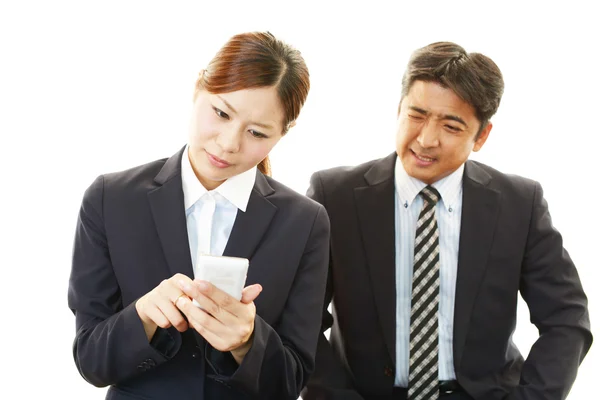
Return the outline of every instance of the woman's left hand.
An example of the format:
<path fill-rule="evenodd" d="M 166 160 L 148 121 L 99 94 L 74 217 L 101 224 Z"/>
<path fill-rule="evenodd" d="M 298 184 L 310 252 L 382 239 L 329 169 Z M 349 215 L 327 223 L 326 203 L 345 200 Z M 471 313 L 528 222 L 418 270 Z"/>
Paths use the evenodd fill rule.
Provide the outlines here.
<path fill-rule="evenodd" d="M 251 285 L 243 289 L 241 301 L 237 300 L 208 282 L 204 281 L 194 281 L 190 283 L 180 282 L 180 288 L 189 297 L 181 296 L 177 301 L 176 305 L 186 316 L 190 325 L 209 342 L 212 347 L 222 352 L 230 351 L 239 366 L 251 347 L 256 311 L 254 301 L 262 290 L 262 286 L 258 284 Z M 202 308 L 196 307 L 189 298 L 196 299 Z"/>

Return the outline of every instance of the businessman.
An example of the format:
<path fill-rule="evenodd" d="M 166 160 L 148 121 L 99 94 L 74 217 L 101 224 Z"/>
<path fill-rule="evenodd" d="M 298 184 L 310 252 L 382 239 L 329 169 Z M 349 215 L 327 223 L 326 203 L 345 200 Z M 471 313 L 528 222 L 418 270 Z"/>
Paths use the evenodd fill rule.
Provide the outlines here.
<path fill-rule="evenodd" d="M 341 167 L 314 173 L 308 195 L 327 207 L 331 224 L 330 266 L 325 306 L 332 302 L 332 314 L 324 310 L 322 331 L 332 328 L 329 342 L 323 333 L 319 339 L 315 371 L 302 395 L 305 400 L 330 399 L 356 400 L 365 399 L 465 399 L 558 400 L 566 397 L 592 341 L 586 298 L 574 264 L 563 246 L 561 235 L 553 226 L 540 184 L 526 178 L 505 174 L 483 164 L 468 160 L 470 153 L 481 149 L 490 135 L 493 117 L 499 106 L 504 86 L 501 71 L 491 59 L 479 53 L 468 53 L 455 43 L 437 42 L 414 51 L 403 77 L 397 128 L 396 153 L 355 167 Z M 540 335 L 525 360 L 513 342 L 519 292 L 525 300 Z"/>

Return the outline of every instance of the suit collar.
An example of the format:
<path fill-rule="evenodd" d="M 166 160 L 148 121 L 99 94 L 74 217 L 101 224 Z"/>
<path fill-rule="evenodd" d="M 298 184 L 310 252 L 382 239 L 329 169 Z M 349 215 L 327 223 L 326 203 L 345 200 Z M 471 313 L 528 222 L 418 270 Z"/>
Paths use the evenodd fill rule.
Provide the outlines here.
<path fill-rule="evenodd" d="M 181 175 L 185 206 L 186 211 L 191 207 L 202 197 L 207 193 L 212 192 L 217 193 L 227 201 L 240 210 L 245 212 L 247 207 L 248 201 L 256 179 L 256 166 L 238 175 L 232 177 L 226 180 L 219 186 L 213 190 L 207 190 L 198 179 L 194 171 L 189 158 L 189 146 L 186 146 L 181 158 Z"/>
<path fill-rule="evenodd" d="M 181 174 L 181 160 L 185 147 L 168 159 L 154 179 L 157 186 L 149 190 L 148 197 L 157 232 L 171 275 L 181 273 L 193 279 L 193 271 L 187 233 L 187 226 L 184 203 Z"/>
<path fill-rule="evenodd" d="M 476 184 L 483 186 L 487 186 L 492 179 L 491 175 L 487 172 L 475 162 L 471 160 L 466 160 L 465 167 L 464 176 L 468 179 L 472 181 Z"/>
<path fill-rule="evenodd" d="M 451 175 L 437 182 L 433 185 L 441 192 L 443 201 L 452 203 L 456 198 L 460 188 L 461 180 L 465 176 L 477 183 L 485 186 L 491 180 L 491 176 L 475 163 L 471 161 L 468 161 Z M 369 186 L 374 186 L 394 178 L 397 170 L 400 170 L 406 174 L 401 167 L 401 163 L 397 162 L 398 158 L 395 152 L 374 163 L 372 167 L 364 175 L 365 180 Z M 422 184 L 416 194 L 410 196 L 412 201 L 425 184 Z M 463 173 L 463 176 L 457 176 Z"/>
<path fill-rule="evenodd" d="M 159 172 L 155 177 L 154 180 L 158 185 L 163 185 L 175 176 L 181 177 L 181 159 L 184 152 L 186 146 L 183 146 L 178 152 L 169 158 L 167 160 Z"/>
<path fill-rule="evenodd" d="M 394 173 L 394 169 L 396 161 L 397 156 L 395 152 L 386 157 L 379 160 L 375 162 L 369 170 L 365 173 L 364 177 L 367 183 L 371 186 L 377 185 L 390 179 L 393 179 Z"/>
<path fill-rule="evenodd" d="M 266 233 L 270 224 L 278 209 L 276 205 L 269 200 L 269 197 L 275 194 L 275 192 L 264 175 L 256 170 L 256 181 L 253 189 L 250 195 L 246 212 L 238 211 L 233 228 L 223 254 L 225 256 L 230 256 L 241 257 L 250 259 L 253 255 L 262 238 Z"/>
<path fill-rule="evenodd" d="M 193 278 L 193 271 L 190 252 L 181 175 L 181 161 L 185 149 L 185 145 L 174 155 L 168 159 L 154 179 L 157 185 L 149 190 L 148 197 L 156 228 L 171 275 L 181 273 Z M 249 197 L 246 212 L 238 211 L 235 222 L 224 252 L 224 256 L 233 256 L 251 258 L 262 238 L 266 232 L 278 208 L 267 198 L 277 194 L 264 175 L 257 170 L 254 186 Z M 256 271 L 249 271 L 249 277 Z"/>
<path fill-rule="evenodd" d="M 463 208 L 459 244 L 456 294 L 455 301 L 453 347 L 455 369 L 459 370 L 472 312 L 480 286 L 486 271 L 488 258 L 494 238 L 500 206 L 500 192 L 490 186 L 493 177 L 474 161 L 466 161 L 463 183 Z"/>
<path fill-rule="evenodd" d="M 395 165 L 394 174 L 395 183 L 400 203 L 405 204 L 410 207 L 412 203 L 422 190 L 427 184 L 407 174 L 399 158 L 398 158 Z M 463 163 L 460 167 L 449 175 L 435 182 L 431 185 L 440 192 L 442 205 L 447 209 L 451 209 L 456 206 L 456 202 L 460 199 L 460 195 L 462 192 L 462 183 L 465 166 Z"/>
<path fill-rule="evenodd" d="M 394 180 L 394 167 L 397 157 L 394 153 L 374 163 L 364 176 L 367 186 L 354 188 L 354 192 L 363 246 L 365 251 L 372 289 L 384 339 L 391 360 L 395 363 L 395 350 L 396 346 L 395 333 L 396 292 L 395 283 L 395 236 L 394 215 L 395 211 Z"/>
<path fill-rule="evenodd" d="M 257 191 L 260 195 L 264 197 L 268 197 L 275 193 L 274 188 L 270 184 L 267 178 L 261 172 L 256 169 L 255 174 L 256 172 L 256 177 L 254 186 L 253 190 Z"/>
<path fill-rule="evenodd" d="M 395 238 L 394 215 L 395 210 L 394 191 L 394 172 L 397 156 L 393 153 L 375 163 L 364 175 L 367 186 L 354 188 L 361 234 L 368 264 L 372 288 L 384 338 L 391 359 L 395 362 L 396 353 L 395 322 L 396 318 L 395 257 Z M 471 313 L 481 281 L 483 277 L 497 221 L 500 193 L 496 190 L 489 187 L 492 177 L 477 163 L 469 160 L 465 164 L 463 176 L 463 207 L 459 249 L 458 270 L 454 320 L 454 360 L 457 371 L 461 361 Z"/>
<path fill-rule="evenodd" d="M 181 177 L 181 164 L 183 155 L 187 146 L 183 146 L 178 152 L 171 157 L 167 159 L 165 163 L 159 172 L 155 177 L 154 180 L 157 184 L 162 185 L 174 177 Z M 256 178 L 253 190 L 257 190 L 261 195 L 266 196 L 271 194 L 275 191 L 268 182 L 264 175 L 259 170 L 255 169 Z"/>

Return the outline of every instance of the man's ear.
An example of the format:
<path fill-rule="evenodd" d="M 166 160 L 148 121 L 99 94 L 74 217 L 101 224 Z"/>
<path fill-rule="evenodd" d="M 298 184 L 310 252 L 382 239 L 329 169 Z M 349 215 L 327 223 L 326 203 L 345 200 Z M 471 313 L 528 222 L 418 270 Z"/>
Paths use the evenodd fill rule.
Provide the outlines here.
<path fill-rule="evenodd" d="M 476 138 L 475 143 L 473 150 L 474 151 L 476 152 L 480 150 L 488 139 L 490 132 L 492 128 L 492 124 L 489 120 L 487 124 L 479 134 L 480 135 Z"/>

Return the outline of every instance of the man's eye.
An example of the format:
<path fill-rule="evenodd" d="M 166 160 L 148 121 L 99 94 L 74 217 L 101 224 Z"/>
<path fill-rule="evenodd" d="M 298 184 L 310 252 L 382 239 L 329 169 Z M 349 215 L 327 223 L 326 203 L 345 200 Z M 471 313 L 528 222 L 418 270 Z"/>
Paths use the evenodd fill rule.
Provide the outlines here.
<path fill-rule="evenodd" d="M 217 115 L 218 116 L 221 118 L 229 120 L 229 115 L 224 112 L 221 110 L 215 107 L 213 107 L 213 109 Z"/>
<path fill-rule="evenodd" d="M 457 127 L 450 125 L 445 125 L 446 128 L 453 132 L 459 132 L 461 129 Z"/>
<path fill-rule="evenodd" d="M 414 120 L 419 120 L 419 121 L 424 119 L 424 117 L 420 115 L 410 114 L 408 114 L 409 118 L 410 118 Z"/>

